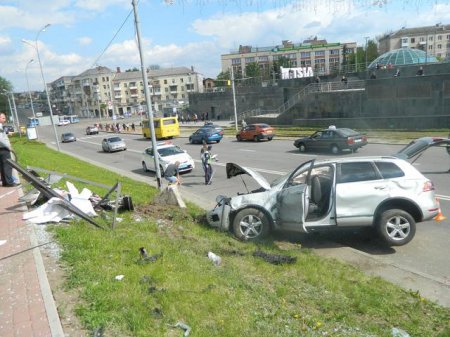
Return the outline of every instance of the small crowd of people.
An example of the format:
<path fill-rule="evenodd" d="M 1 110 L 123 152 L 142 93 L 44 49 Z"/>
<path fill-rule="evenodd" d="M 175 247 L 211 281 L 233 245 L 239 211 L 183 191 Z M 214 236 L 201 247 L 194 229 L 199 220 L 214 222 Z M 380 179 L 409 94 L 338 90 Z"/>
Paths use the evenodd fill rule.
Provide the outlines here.
<path fill-rule="evenodd" d="M 209 113 L 207 112 L 203 112 L 205 113 L 201 113 L 200 116 L 196 113 L 180 113 L 179 115 L 179 119 L 182 125 L 183 124 L 188 123 L 192 121 L 195 123 L 199 122 L 197 121 L 202 121 L 204 122 L 209 120 Z"/>
<path fill-rule="evenodd" d="M 107 132 L 114 132 L 118 133 L 125 132 L 135 132 L 136 130 L 136 126 L 134 122 L 130 123 L 121 123 L 123 124 L 117 123 L 105 123 L 105 126 L 101 123 L 93 124 L 101 131 L 105 130 Z"/>

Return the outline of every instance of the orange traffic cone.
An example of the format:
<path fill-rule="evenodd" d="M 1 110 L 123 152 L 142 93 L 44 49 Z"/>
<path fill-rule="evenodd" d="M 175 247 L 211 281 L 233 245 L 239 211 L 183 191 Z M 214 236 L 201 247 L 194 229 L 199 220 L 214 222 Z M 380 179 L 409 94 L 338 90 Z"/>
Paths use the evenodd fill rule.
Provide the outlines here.
<path fill-rule="evenodd" d="M 439 198 L 436 198 L 437 203 L 439 208 L 438 210 L 438 214 L 433 218 L 435 221 L 440 221 L 438 222 L 445 220 L 446 218 L 442 213 L 440 205 Z"/>

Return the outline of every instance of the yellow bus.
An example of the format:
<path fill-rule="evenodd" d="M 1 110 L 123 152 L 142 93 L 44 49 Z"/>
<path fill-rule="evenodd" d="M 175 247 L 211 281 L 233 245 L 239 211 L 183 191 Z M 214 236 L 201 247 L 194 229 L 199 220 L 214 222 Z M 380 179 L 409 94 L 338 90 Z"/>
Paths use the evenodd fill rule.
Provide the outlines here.
<path fill-rule="evenodd" d="M 180 133 L 178 119 L 177 117 L 165 117 L 163 118 L 154 118 L 153 123 L 154 121 L 155 137 L 158 139 L 171 138 L 179 136 Z M 142 133 L 145 138 L 151 138 L 151 134 L 149 124 L 149 120 L 142 120 Z"/>

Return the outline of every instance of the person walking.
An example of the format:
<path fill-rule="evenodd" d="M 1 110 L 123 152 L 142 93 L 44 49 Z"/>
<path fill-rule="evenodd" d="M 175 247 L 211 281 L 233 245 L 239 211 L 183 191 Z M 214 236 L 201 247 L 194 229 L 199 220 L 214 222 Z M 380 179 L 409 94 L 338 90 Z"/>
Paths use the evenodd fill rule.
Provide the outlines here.
<path fill-rule="evenodd" d="M 169 183 L 169 185 L 181 185 L 181 182 L 179 174 L 179 167 L 180 163 L 181 162 L 177 161 L 175 163 L 171 164 L 168 165 L 164 173 L 164 177 Z"/>
<path fill-rule="evenodd" d="M 7 131 L 5 130 L 3 125 L 6 123 L 6 114 L 2 112 L 0 114 L 0 170 L 2 185 L 5 187 L 11 187 L 20 185 L 21 184 L 17 181 L 15 179 L 12 172 L 12 168 L 7 162 L 8 159 L 11 159 L 11 145 L 8 136 Z"/>
<path fill-rule="evenodd" d="M 201 159 L 203 171 L 204 171 L 205 185 L 211 184 L 212 181 L 213 169 L 211 164 L 212 160 L 212 156 L 211 152 L 212 146 L 205 143 L 203 143 L 203 146 L 201 150 Z"/>

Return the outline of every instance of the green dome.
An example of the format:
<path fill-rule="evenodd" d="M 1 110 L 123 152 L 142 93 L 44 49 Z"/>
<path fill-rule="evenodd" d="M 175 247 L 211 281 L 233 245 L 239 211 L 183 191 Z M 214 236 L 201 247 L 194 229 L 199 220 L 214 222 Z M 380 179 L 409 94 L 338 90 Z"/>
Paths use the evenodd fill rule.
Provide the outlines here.
<path fill-rule="evenodd" d="M 429 55 L 424 51 L 417 49 L 406 48 L 402 48 L 387 52 L 375 59 L 368 67 L 370 69 L 375 69 L 377 64 L 382 65 L 386 65 L 390 64 L 393 66 L 398 66 L 414 64 L 433 63 L 439 62 L 438 61 L 435 56 Z"/>

